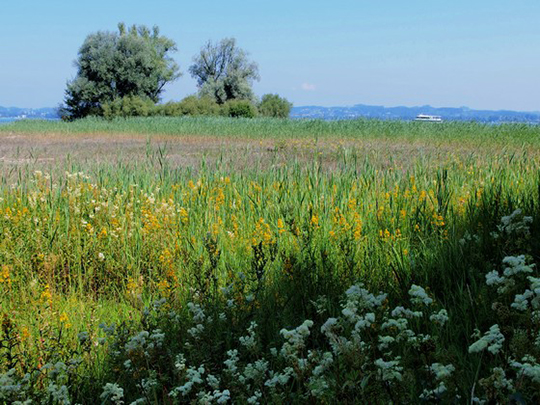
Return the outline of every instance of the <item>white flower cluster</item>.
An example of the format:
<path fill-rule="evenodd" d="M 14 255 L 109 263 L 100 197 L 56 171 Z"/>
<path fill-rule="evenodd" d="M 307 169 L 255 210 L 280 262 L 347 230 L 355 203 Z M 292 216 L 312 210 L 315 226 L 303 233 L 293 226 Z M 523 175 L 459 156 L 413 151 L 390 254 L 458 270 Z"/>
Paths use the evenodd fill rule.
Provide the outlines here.
<path fill-rule="evenodd" d="M 356 367 L 360 363 L 367 382 L 371 375 L 384 384 L 399 384 L 404 381 L 402 354 L 407 352 L 407 346 L 416 346 L 431 339 L 430 335 L 419 333 L 412 327 L 439 330 L 448 320 L 448 313 L 443 309 L 435 310 L 434 300 L 421 287 L 414 285 L 409 289 L 410 309 L 401 305 L 391 309 L 386 306 L 387 294 L 373 294 L 360 284 L 351 286 L 346 292 L 339 317 L 329 319 L 319 328 L 331 350 L 325 351 L 324 346 L 316 345 L 322 350 L 313 350 L 309 346 L 314 321 L 306 320 L 296 328 L 280 330 L 283 341 L 281 347 L 271 348 L 268 357 L 258 351 L 257 323 L 251 321 L 246 333 L 238 338 L 238 347 L 228 351 L 223 362 L 222 374 L 213 375 L 208 373 L 204 363 L 189 365 L 184 354 L 178 354 L 174 365 L 179 382 L 169 395 L 179 402 L 190 401 L 205 403 L 219 403 L 241 401 L 255 404 L 285 394 L 293 383 L 304 387 L 312 397 L 325 401 L 335 388 L 336 364 L 353 361 Z M 434 363 L 430 368 L 438 385 L 425 393 L 426 397 L 441 396 L 447 390 L 445 383 L 454 370 L 453 366 Z M 191 302 L 188 306 L 194 327 L 187 331 L 194 339 L 209 325 L 210 319 L 200 305 Z M 147 332 L 135 336 L 125 345 L 126 352 L 148 347 L 152 336 Z M 107 388 L 112 392 L 114 387 Z"/>
<path fill-rule="evenodd" d="M 308 384 L 310 391 L 315 397 L 319 397 L 323 395 L 325 391 L 329 388 L 329 385 L 324 374 L 332 365 L 334 362 L 334 358 L 331 352 L 325 352 L 322 356 L 317 362 L 318 364 L 313 368 L 312 375 L 309 379 Z"/>
<path fill-rule="evenodd" d="M 452 364 L 444 365 L 440 363 L 433 363 L 429 368 L 430 373 L 434 376 L 436 381 L 438 384 L 436 387 L 430 390 L 425 388 L 423 392 L 420 396 L 420 399 L 429 400 L 434 400 L 440 398 L 447 390 L 446 386 L 445 381 L 449 379 L 455 370 L 455 368 Z"/>
<path fill-rule="evenodd" d="M 176 398 L 180 394 L 184 396 L 188 395 L 196 385 L 204 384 L 203 376 L 205 372 L 205 368 L 202 365 L 197 368 L 193 367 L 189 367 L 186 372 L 186 382 L 182 385 L 174 388 L 169 394 L 172 398 Z"/>
<path fill-rule="evenodd" d="M 429 305 L 433 303 L 433 299 L 429 297 L 423 288 L 419 286 L 413 284 L 409 291 L 409 295 L 412 297 L 410 301 L 416 304 L 420 304 Z"/>
<path fill-rule="evenodd" d="M 362 284 L 351 286 L 346 292 L 347 301 L 344 309 L 343 310 L 346 317 L 345 311 L 350 310 L 355 313 L 358 308 L 363 309 L 373 309 L 381 306 L 386 299 L 388 294 L 380 294 L 376 296 L 368 291 L 369 290 L 364 289 Z"/>
<path fill-rule="evenodd" d="M 125 402 L 123 401 L 124 395 L 124 391 L 118 384 L 114 383 L 107 383 L 103 388 L 103 392 L 100 397 L 105 402 L 109 401 L 117 405 L 121 405 Z"/>
<path fill-rule="evenodd" d="M 254 350 L 256 346 L 256 335 L 255 330 L 257 326 L 257 322 L 251 322 L 250 326 L 248 328 L 248 336 L 244 336 L 239 338 L 239 341 L 241 345 L 245 347 L 249 350 Z"/>
<path fill-rule="evenodd" d="M 280 333 L 286 340 L 281 350 L 281 354 L 285 357 L 293 356 L 305 347 L 305 341 L 310 334 L 309 328 L 313 326 L 313 321 L 309 320 L 305 320 L 301 325 L 296 328 L 292 330 L 282 329 Z"/>
<path fill-rule="evenodd" d="M 497 354 L 502 348 L 502 344 L 504 343 L 505 339 L 501 332 L 498 324 L 495 324 L 478 340 L 472 344 L 469 348 L 469 353 L 477 353 L 482 351 L 487 348 L 488 351 L 493 354 Z"/>
<path fill-rule="evenodd" d="M 513 360 L 510 361 L 510 365 L 518 370 L 518 373 L 522 375 L 527 377 L 536 383 L 540 383 L 540 365 L 537 361 L 534 356 L 528 355 L 522 358 L 521 362 Z"/>
<path fill-rule="evenodd" d="M 526 278 L 531 282 L 528 290 L 527 288 L 523 294 L 517 294 L 515 297 L 514 302 L 510 306 L 520 311 L 524 311 L 528 309 L 530 304 L 533 310 L 540 310 L 540 278 L 530 276 Z"/>
<path fill-rule="evenodd" d="M 158 328 L 151 333 L 147 331 L 141 331 L 136 335 L 130 338 L 130 340 L 125 344 L 125 348 L 128 353 L 131 352 L 141 351 L 147 356 L 149 355 L 149 351 L 162 346 L 165 336 Z"/>
<path fill-rule="evenodd" d="M 510 391 L 514 389 L 513 385 L 512 380 L 508 379 L 504 370 L 499 367 L 495 367 L 492 371 L 493 387 L 499 391 L 506 390 Z"/>
<path fill-rule="evenodd" d="M 206 315 L 205 315 L 204 311 L 200 305 L 189 302 L 187 306 L 192 315 L 192 318 L 196 325 L 189 329 L 188 332 L 195 340 L 199 339 L 202 334 L 205 330 L 204 323 L 207 319 Z"/>
<path fill-rule="evenodd" d="M 522 274 L 527 274 L 532 273 L 535 266 L 534 264 L 527 265 L 525 255 L 518 256 L 508 256 L 503 259 L 503 265 L 506 265 L 503 271 L 502 277 L 496 269 L 486 274 L 486 284 L 490 286 L 498 286 L 497 291 L 502 294 L 510 290 L 516 283 L 515 276 Z"/>
<path fill-rule="evenodd" d="M 449 320 L 448 314 L 446 310 L 445 309 L 441 309 L 438 313 L 432 314 L 429 319 L 433 322 L 434 322 L 442 326 L 443 325 Z"/>
<path fill-rule="evenodd" d="M 375 360 L 374 364 L 379 370 L 379 374 L 383 381 L 388 381 L 397 380 L 401 381 L 403 377 L 401 373 L 404 367 L 399 366 L 399 360 L 402 359 L 398 356 L 395 360 L 385 361 L 380 358 Z"/>
<path fill-rule="evenodd" d="M 509 215 L 501 218 L 501 223 L 498 227 L 499 230 L 507 235 L 530 235 L 529 226 L 533 223 L 533 218 L 529 216 L 524 216 L 521 209 L 517 209 Z"/>
<path fill-rule="evenodd" d="M 393 317 L 403 318 L 418 318 L 423 316 L 423 313 L 420 311 L 412 311 L 401 306 L 397 306 L 391 313 L 392 318 Z"/>

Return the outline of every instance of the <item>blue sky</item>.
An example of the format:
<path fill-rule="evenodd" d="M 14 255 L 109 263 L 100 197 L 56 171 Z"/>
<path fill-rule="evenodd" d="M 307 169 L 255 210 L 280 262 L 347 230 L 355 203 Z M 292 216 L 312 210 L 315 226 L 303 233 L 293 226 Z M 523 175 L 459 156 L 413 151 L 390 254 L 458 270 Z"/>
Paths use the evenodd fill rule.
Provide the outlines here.
<path fill-rule="evenodd" d="M 359 103 L 391 106 L 400 105 L 467 106 L 474 108 L 538 111 L 540 106 L 540 0 L 473 0 L 431 1 L 399 0 L 285 1 L 229 0 L 225 1 L 141 0 L 120 1 L 110 0 L 73 1 L 47 0 L 3 0 L 0 4 L 0 105 L 28 107 L 56 106 L 62 100 L 66 81 L 75 75 L 73 61 L 86 35 L 99 30 L 116 30 L 117 22 L 158 25 L 162 33 L 176 41 L 179 51 L 174 55 L 184 74 L 177 82 L 167 87 L 163 100 L 177 100 L 196 91 L 195 83 L 187 71 L 193 56 L 208 39 L 217 40 L 233 36 L 259 65 L 261 81 L 254 85 L 257 94 L 279 93 L 298 105 L 351 105 Z"/>

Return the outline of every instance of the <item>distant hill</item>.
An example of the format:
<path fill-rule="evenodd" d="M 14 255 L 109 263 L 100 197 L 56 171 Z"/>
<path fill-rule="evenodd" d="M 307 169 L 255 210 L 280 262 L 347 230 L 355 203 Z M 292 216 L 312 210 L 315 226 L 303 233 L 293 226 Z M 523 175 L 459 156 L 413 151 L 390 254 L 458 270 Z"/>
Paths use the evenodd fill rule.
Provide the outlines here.
<path fill-rule="evenodd" d="M 329 120 L 338 119 L 371 118 L 378 119 L 412 120 L 419 114 L 439 115 L 444 120 L 469 121 L 475 121 L 492 123 L 515 122 L 540 123 L 540 111 L 536 112 L 521 112 L 505 110 L 494 111 L 490 110 L 475 110 L 467 107 L 451 108 L 444 107 L 438 108 L 427 105 L 423 106 L 411 107 L 398 106 L 394 107 L 374 106 L 359 104 L 346 107 L 333 107 L 305 106 L 293 107 L 291 111 L 291 118 L 312 118 Z"/>
<path fill-rule="evenodd" d="M 54 119 L 58 118 L 57 109 L 55 108 L 42 108 L 34 109 L 30 108 L 8 107 L 4 107 L 0 106 L 0 118 L 18 118 L 41 119 Z"/>

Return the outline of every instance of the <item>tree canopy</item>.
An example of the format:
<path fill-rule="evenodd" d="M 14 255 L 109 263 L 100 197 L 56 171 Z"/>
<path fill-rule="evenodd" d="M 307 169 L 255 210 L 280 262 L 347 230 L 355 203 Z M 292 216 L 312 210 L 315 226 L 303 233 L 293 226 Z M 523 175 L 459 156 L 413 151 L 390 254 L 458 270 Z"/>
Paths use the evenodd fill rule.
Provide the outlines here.
<path fill-rule="evenodd" d="M 288 118 L 292 107 L 292 103 L 276 94 L 264 94 L 258 107 L 259 112 L 262 116 L 278 118 Z"/>
<path fill-rule="evenodd" d="M 189 71 L 193 77 L 197 80 L 199 91 L 202 96 L 208 96 L 213 98 L 220 104 L 236 99 L 253 101 L 255 98 L 252 88 L 252 84 L 254 80 L 259 80 L 258 67 L 256 63 L 248 59 L 248 54 L 236 45 L 236 40 L 233 38 L 226 38 L 217 43 L 213 43 L 209 41 L 201 48 L 200 52 L 193 60 L 193 64 L 189 67 Z"/>
<path fill-rule="evenodd" d="M 67 84 L 65 104 L 63 111 L 71 119 L 83 117 L 89 115 L 101 115 L 103 105 L 119 98 L 135 96 L 150 100 L 155 103 L 159 101 L 160 94 L 166 84 L 175 80 L 181 75 L 177 64 L 169 55 L 176 50 L 176 44 L 171 39 L 160 35 L 158 27 L 154 26 L 152 30 L 144 26 L 134 25 L 127 30 L 124 24 L 120 22 L 118 32 L 99 32 L 88 35 L 80 49 L 75 64 L 77 68 L 77 76 Z"/>

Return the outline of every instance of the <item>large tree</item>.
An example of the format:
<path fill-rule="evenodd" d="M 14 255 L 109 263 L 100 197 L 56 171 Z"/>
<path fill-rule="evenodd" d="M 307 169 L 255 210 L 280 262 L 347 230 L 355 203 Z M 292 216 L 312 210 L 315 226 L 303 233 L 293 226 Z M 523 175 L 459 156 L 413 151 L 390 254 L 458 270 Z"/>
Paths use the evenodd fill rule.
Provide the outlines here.
<path fill-rule="evenodd" d="M 102 111 L 102 105 L 116 99 L 128 96 L 146 98 L 156 103 L 165 85 L 181 76 L 176 62 L 169 55 L 176 50 L 176 44 L 170 39 L 161 35 L 157 26 L 151 30 L 144 26 L 138 26 L 134 25 L 128 29 L 121 22 L 118 32 L 99 32 L 91 34 L 86 38 L 79 51 L 78 58 L 75 62 L 77 73 L 76 78 L 67 84 L 64 112 L 70 118 L 78 118 L 93 114 L 100 115 Z"/>
<path fill-rule="evenodd" d="M 213 43 L 209 40 L 201 49 L 199 54 L 194 57 L 193 64 L 189 68 L 189 72 L 197 81 L 201 96 L 209 96 L 215 99 L 218 103 L 222 104 L 229 100 L 237 99 L 254 101 L 255 99 L 252 89 L 252 84 L 254 80 L 259 80 L 258 67 L 256 63 L 248 59 L 248 54 L 236 45 L 236 40 L 233 38 L 226 38 L 217 43 Z"/>

